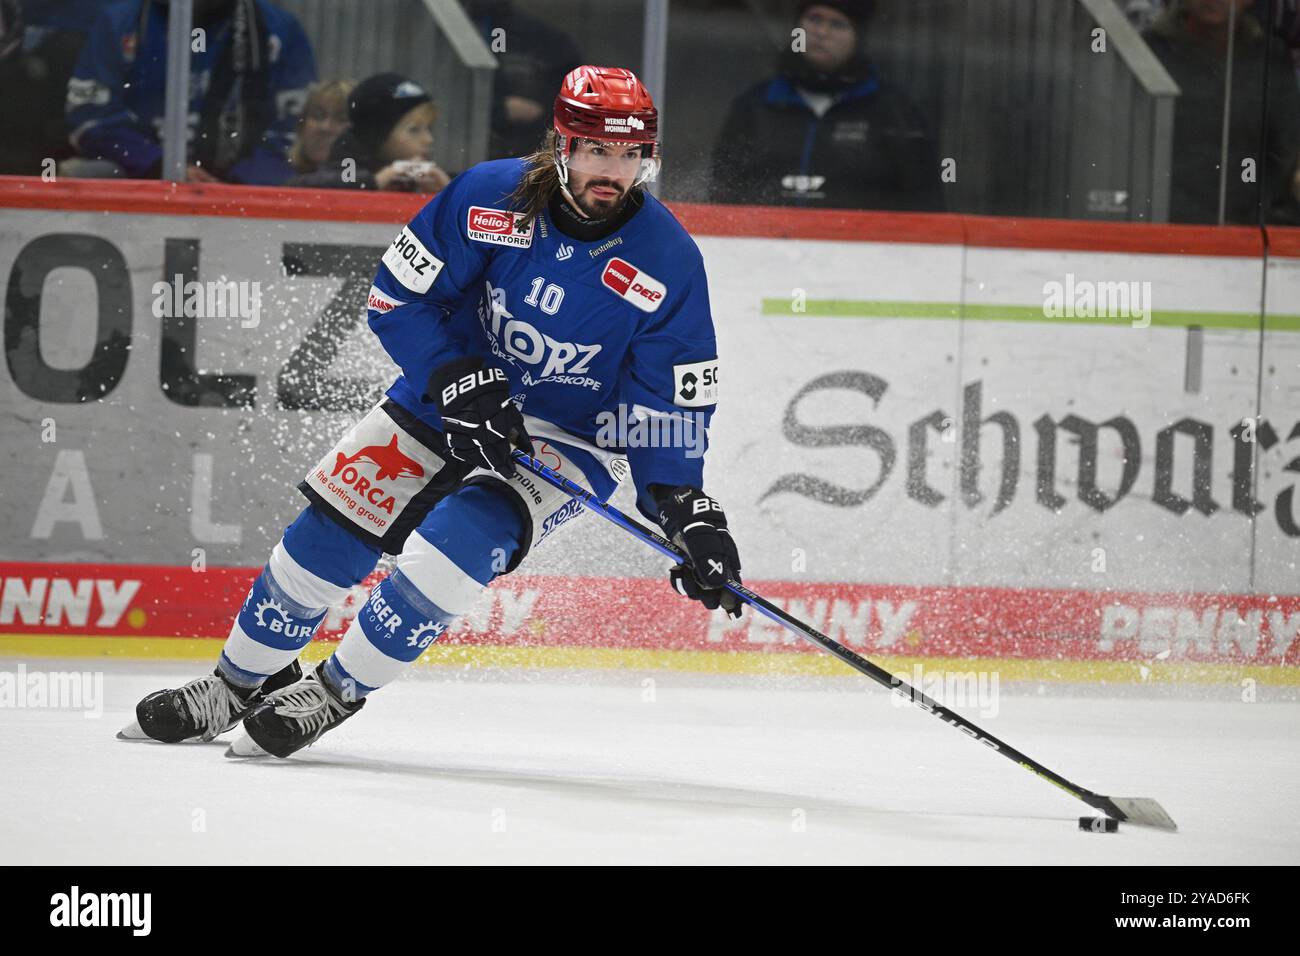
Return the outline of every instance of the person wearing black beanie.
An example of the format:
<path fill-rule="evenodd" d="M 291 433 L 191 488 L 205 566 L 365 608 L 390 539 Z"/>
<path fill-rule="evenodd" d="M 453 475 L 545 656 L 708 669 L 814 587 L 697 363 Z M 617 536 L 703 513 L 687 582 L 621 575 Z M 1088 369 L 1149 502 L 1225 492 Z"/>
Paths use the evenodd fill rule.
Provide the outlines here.
<path fill-rule="evenodd" d="M 331 153 L 330 161 L 316 172 L 297 177 L 290 185 L 319 188 L 354 188 L 435 193 L 449 182 L 449 176 L 433 162 L 432 126 L 437 114 L 429 94 L 414 81 L 397 73 L 382 73 L 364 79 L 354 87 L 348 101 L 351 128 L 338 139 Z"/>
<path fill-rule="evenodd" d="M 822 92 L 833 93 L 866 79 L 872 67 L 864 49 L 868 22 L 873 12 L 871 0 L 805 0 L 799 4 L 797 24 L 804 32 L 804 43 L 784 51 L 779 70 L 806 89 Z"/>
<path fill-rule="evenodd" d="M 349 111 L 354 139 L 368 154 L 377 155 L 394 126 L 409 113 L 422 105 L 431 103 L 431 97 L 421 86 L 397 73 L 381 73 L 362 80 L 353 90 L 349 100 Z"/>
<path fill-rule="evenodd" d="M 943 206 L 937 150 L 924 118 L 905 92 L 883 80 L 866 52 L 866 35 L 875 5 L 871 0 L 801 0 L 788 46 L 780 55 L 775 76 L 740 95 L 731 105 L 714 150 L 711 197 L 713 202 L 861 209 L 940 210 Z"/>

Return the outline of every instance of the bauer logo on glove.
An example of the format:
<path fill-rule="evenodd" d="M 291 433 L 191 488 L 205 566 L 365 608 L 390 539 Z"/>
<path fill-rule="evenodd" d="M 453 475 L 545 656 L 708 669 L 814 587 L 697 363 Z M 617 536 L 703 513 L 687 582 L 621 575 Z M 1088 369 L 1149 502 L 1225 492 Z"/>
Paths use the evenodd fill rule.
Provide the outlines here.
<path fill-rule="evenodd" d="M 739 581 L 740 562 L 736 546 L 728 530 L 725 516 L 719 503 L 697 488 L 680 486 L 659 497 L 659 521 L 667 537 L 688 555 L 689 561 L 675 566 L 670 572 L 670 583 L 680 594 L 699 601 L 710 610 L 722 607 L 731 617 L 740 617 L 743 601 L 725 586 L 729 580 Z"/>
<path fill-rule="evenodd" d="M 485 367 L 482 358 L 466 357 L 443 365 L 432 372 L 425 397 L 436 396 L 443 423 L 448 452 L 453 458 L 487 468 L 505 478 L 513 478 L 516 471 L 511 454 L 512 447 L 517 447 L 534 457 L 534 451 L 520 412 L 510 398 L 508 381 L 502 369 Z"/>

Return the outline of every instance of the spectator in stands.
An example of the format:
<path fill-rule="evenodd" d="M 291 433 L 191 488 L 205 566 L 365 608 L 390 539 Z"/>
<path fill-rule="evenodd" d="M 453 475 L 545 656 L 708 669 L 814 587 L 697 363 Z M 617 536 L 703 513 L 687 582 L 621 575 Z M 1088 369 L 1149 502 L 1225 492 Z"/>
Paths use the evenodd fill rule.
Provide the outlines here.
<path fill-rule="evenodd" d="M 24 24 L 22 7 L 19 0 L 0 0 L 0 64 L 15 56 L 23 48 Z"/>
<path fill-rule="evenodd" d="M 805 0 L 799 4 L 797 27 L 788 50 L 781 55 L 777 76 L 750 89 L 732 103 L 715 148 L 712 169 L 713 199 L 722 202 L 903 210 L 941 210 L 940 161 L 923 117 L 907 96 L 881 79 L 863 49 L 872 0 Z"/>
<path fill-rule="evenodd" d="M 0 174 L 37 175 L 47 171 L 46 160 L 60 161 L 72 155 L 64 119 L 64 106 L 67 84 L 86 38 L 87 27 L 98 14 L 103 0 L 0 0 L 0 87 L 5 97 L 4 109 L 0 111 Z"/>
<path fill-rule="evenodd" d="M 1287 48 L 1296 74 L 1298 86 L 1300 83 L 1300 0 L 1275 0 L 1270 8 L 1273 14 L 1272 35 L 1278 38 Z"/>
<path fill-rule="evenodd" d="M 187 178 L 191 182 L 227 181 L 250 184 L 279 184 L 293 174 L 287 154 L 308 85 L 316 78 L 312 49 L 296 18 L 265 0 L 194 0 L 193 25 L 204 42 L 191 44 L 190 137 Z M 67 89 L 67 114 L 73 146 L 87 162 L 67 164 L 73 175 L 124 175 L 134 179 L 160 176 L 163 150 L 160 136 L 164 117 L 168 6 L 165 0 L 117 0 L 105 6 L 91 31 Z"/>
<path fill-rule="evenodd" d="M 433 160 L 433 141 L 432 128 L 437 112 L 428 93 L 412 80 L 397 74 L 385 73 L 369 77 L 357 84 L 349 99 L 350 129 L 338 138 L 326 163 L 317 171 L 292 178 L 288 185 L 316 188 L 346 188 L 435 193 L 448 183 L 450 177 Z"/>
<path fill-rule="evenodd" d="M 1292 187 L 1300 149 L 1300 94 L 1288 53 L 1280 40 L 1271 40 L 1249 10 L 1253 0 L 1174 0 L 1143 36 L 1181 89 L 1175 111 L 1170 214 L 1173 223 L 1215 223 L 1219 222 L 1220 170 L 1230 6 L 1236 4 L 1227 166 L 1225 172 L 1224 222 L 1250 224 L 1261 221 L 1289 223 L 1300 221 Z M 1266 76 L 1269 100 L 1267 117 L 1260 117 Z"/>
<path fill-rule="evenodd" d="M 537 149 L 550 127 L 554 91 L 558 89 L 565 75 L 584 62 L 571 38 L 538 18 L 516 10 L 510 0 L 466 0 L 466 10 L 497 59 L 490 124 L 488 158 L 503 158 L 527 155 Z"/>
<path fill-rule="evenodd" d="M 1164 10 L 1166 6 L 1166 0 L 1124 0 L 1121 4 L 1123 11 L 1135 28 L 1142 31 L 1150 27 Z"/>
<path fill-rule="evenodd" d="M 298 124 L 296 139 L 290 151 L 290 162 L 298 175 L 316 172 L 325 166 L 338 139 L 350 127 L 349 98 L 354 86 L 351 81 L 339 80 L 312 85 Z"/>
<path fill-rule="evenodd" d="M 1300 86 L 1300 0 L 1281 0 L 1272 7 L 1274 14 L 1273 33 L 1287 46 L 1295 72 L 1298 86 Z M 1292 180 L 1292 196 L 1300 205 L 1300 158 Z"/>

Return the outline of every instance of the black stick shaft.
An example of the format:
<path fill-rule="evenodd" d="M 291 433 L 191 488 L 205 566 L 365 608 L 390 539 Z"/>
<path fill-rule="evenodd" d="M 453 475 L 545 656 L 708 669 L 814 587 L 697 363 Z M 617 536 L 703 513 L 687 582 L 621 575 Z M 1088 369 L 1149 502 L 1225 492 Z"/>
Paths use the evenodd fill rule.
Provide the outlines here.
<path fill-rule="evenodd" d="M 734 579 L 725 586 L 749 603 L 755 610 L 825 650 L 890 691 L 901 696 L 965 734 L 1093 807 L 1121 818 L 1123 814 L 1108 797 L 1097 794 L 1070 781 L 949 709 L 876 664 L 795 618 Z M 674 561 L 683 562 L 688 560 L 684 553 L 661 535 L 599 499 L 589 491 L 517 449 L 514 453 L 515 460 L 546 481 L 578 500 L 590 511 L 597 513 Z"/>

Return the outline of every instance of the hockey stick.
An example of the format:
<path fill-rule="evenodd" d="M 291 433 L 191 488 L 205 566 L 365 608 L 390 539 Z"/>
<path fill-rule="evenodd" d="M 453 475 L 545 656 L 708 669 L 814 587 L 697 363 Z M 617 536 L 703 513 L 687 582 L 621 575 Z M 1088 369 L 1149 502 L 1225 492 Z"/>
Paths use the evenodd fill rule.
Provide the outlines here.
<path fill-rule="evenodd" d="M 820 647 L 890 691 L 903 697 L 969 736 L 1098 810 L 1119 821 L 1173 831 L 1177 825 L 1156 800 L 1143 797 L 1113 797 L 1097 794 L 1072 782 L 988 733 L 877 665 L 788 614 L 734 579 L 725 586 L 760 613 Z M 598 499 L 595 495 L 520 450 L 514 450 L 515 460 L 550 484 L 565 492 L 590 511 L 600 515 L 677 563 L 687 561 L 686 555 L 663 536 Z"/>

